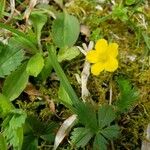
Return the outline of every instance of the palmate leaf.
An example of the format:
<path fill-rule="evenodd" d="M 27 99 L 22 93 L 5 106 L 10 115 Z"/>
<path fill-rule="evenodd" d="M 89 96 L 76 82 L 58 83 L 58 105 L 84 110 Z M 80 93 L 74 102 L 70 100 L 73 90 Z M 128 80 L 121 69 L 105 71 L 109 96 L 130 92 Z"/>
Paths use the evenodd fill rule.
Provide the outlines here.
<path fill-rule="evenodd" d="M 33 135 L 26 135 L 28 136 L 24 136 L 24 141 L 23 142 L 22 149 L 20 150 L 37 150 L 38 144 L 38 138 Z"/>
<path fill-rule="evenodd" d="M 80 128 L 75 128 L 72 133 L 71 139 L 71 143 L 75 145 L 77 147 L 82 147 L 82 148 L 86 146 L 89 141 L 93 136 L 94 135 L 89 129 L 82 127 L 78 127 Z"/>
<path fill-rule="evenodd" d="M 103 105 L 105 106 L 100 106 L 99 110 L 98 111 L 98 120 L 99 128 L 102 128 L 106 126 L 110 125 L 110 124 L 116 117 L 116 115 L 114 111 L 113 110 L 112 106 L 108 105 Z"/>
<path fill-rule="evenodd" d="M 18 109 L 17 111 L 17 109 L 12 111 L 11 112 L 6 118 L 3 122 L 2 125 L 2 133 L 5 138 L 6 138 L 8 145 L 13 146 L 13 149 L 16 150 L 21 150 L 23 139 L 23 126 L 25 122 L 26 117 L 26 113 L 21 110 Z"/>
<path fill-rule="evenodd" d="M 107 150 L 107 146 L 108 142 L 107 141 L 101 134 L 97 134 L 94 139 L 93 146 L 93 150 Z"/>
<path fill-rule="evenodd" d="M 97 117 L 95 109 L 91 104 L 81 102 L 78 102 L 77 106 L 76 104 L 76 113 L 78 116 L 79 122 L 81 122 L 84 126 L 88 128 L 94 133 L 95 133 L 99 130 L 98 129 Z"/>
<path fill-rule="evenodd" d="M 5 45 L 2 43 L 0 43 L 0 77 L 5 77 L 3 76 L 8 75 L 12 72 L 10 71 L 14 71 L 21 63 L 24 58 L 24 51 L 22 49 L 18 49 L 18 48 L 12 45 Z"/>
<path fill-rule="evenodd" d="M 118 137 L 119 133 L 120 133 L 120 129 L 118 125 L 111 125 L 113 126 L 109 126 L 105 128 L 101 131 L 101 133 L 106 139 L 111 140 L 117 137 Z"/>
<path fill-rule="evenodd" d="M 116 105 L 119 112 L 122 113 L 128 111 L 138 99 L 139 95 L 139 92 L 133 87 L 132 87 L 131 83 L 127 80 L 123 78 L 118 78 L 117 80 L 120 91 L 120 95 L 118 99 L 115 104 Z"/>
<path fill-rule="evenodd" d="M 49 143 L 55 142 L 54 141 L 55 137 L 55 133 L 58 126 L 55 122 L 46 123 L 39 120 L 37 117 L 29 115 L 26 120 L 26 122 L 24 126 L 24 139 L 23 143 L 22 150 L 37 150 L 38 144 L 38 142 L 40 138 L 48 142 Z"/>
<path fill-rule="evenodd" d="M 31 132 L 29 133 L 33 132 L 34 135 L 38 137 L 43 136 L 41 135 L 53 134 L 55 129 L 59 126 L 57 124 L 53 122 L 49 123 L 45 123 L 40 121 L 40 120 L 33 116 L 28 116 L 26 120 L 27 130 L 31 130 L 29 131 L 26 131 L 28 135 L 28 132 Z"/>
<path fill-rule="evenodd" d="M 111 125 L 111 123 L 115 120 L 116 116 L 115 112 L 112 107 L 113 106 L 107 105 L 102 105 L 104 106 L 100 106 L 98 112 L 98 129 L 99 129 L 94 140 L 93 149 L 96 150 L 106 150 L 107 148 L 108 139 L 109 140 L 111 140 L 117 137 L 119 133 L 119 127 L 116 125 Z"/>

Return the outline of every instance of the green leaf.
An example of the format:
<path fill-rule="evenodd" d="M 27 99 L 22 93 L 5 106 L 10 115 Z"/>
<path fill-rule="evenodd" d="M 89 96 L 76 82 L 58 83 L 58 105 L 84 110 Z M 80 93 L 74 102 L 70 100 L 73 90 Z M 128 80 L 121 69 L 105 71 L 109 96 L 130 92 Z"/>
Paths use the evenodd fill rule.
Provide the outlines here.
<path fill-rule="evenodd" d="M 26 120 L 26 126 L 27 124 L 26 129 L 26 130 L 30 130 L 25 132 L 27 133 L 26 134 L 30 133 L 31 135 L 31 131 L 35 136 L 41 137 L 39 136 L 50 134 L 54 134 L 54 129 L 55 131 L 58 126 L 57 124 L 53 122 L 49 123 L 45 123 L 40 121 L 39 119 L 35 117 L 30 115 L 31 116 L 28 116 Z"/>
<path fill-rule="evenodd" d="M 128 111 L 138 99 L 139 95 L 139 93 L 136 89 L 132 87 L 131 83 L 127 80 L 123 78 L 118 78 L 117 80 L 120 92 L 121 92 L 119 97 L 115 104 L 117 106 L 118 112 L 122 113 Z"/>
<path fill-rule="evenodd" d="M 11 101 L 17 98 L 25 88 L 28 82 L 28 77 L 29 77 L 26 71 L 26 64 L 23 64 L 23 65 L 19 67 L 16 71 L 12 72 L 6 79 L 4 83 L 3 89 L 2 90 L 4 95 Z"/>
<path fill-rule="evenodd" d="M 12 72 L 10 71 L 14 71 L 21 63 L 24 58 L 24 51 L 21 49 L 16 48 L 15 46 L 5 45 L 2 43 L 0 43 L 0 77 L 5 77 L 3 76 L 8 75 Z"/>
<path fill-rule="evenodd" d="M 68 94 L 65 90 L 63 86 L 62 85 L 61 83 L 60 85 L 58 93 L 58 96 L 62 103 L 67 106 L 70 107 L 68 106 L 72 105 L 72 102 Z"/>
<path fill-rule="evenodd" d="M 33 37 L 27 35 L 26 37 L 29 39 L 30 39 L 30 41 L 20 36 L 16 36 L 18 35 L 15 36 L 11 38 L 10 37 L 9 43 L 14 46 L 18 48 L 23 49 L 28 53 L 33 54 L 37 53 L 38 50 L 34 48 L 37 48 L 35 46 L 36 44 L 33 38 Z"/>
<path fill-rule="evenodd" d="M 128 20 L 128 14 L 127 16 L 128 9 L 122 5 L 118 5 L 114 6 L 114 8 L 112 12 L 112 16 L 114 20 L 120 19 L 120 20 L 124 22 Z"/>
<path fill-rule="evenodd" d="M 77 47 L 70 47 L 72 48 L 68 48 L 60 49 L 58 54 L 57 57 L 59 62 L 61 62 L 65 60 L 71 60 L 80 54 L 80 52 Z"/>
<path fill-rule="evenodd" d="M 8 150 L 6 141 L 3 135 L 2 134 L 1 132 L 0 135 L 0 150 Z"/>
<path fill-rule="evenodd" d="M 137 1 L 135 0 L 127 0 L 125 1 L 126 5 L 132 5 Z"/>
<path fill-rule="evenodd" d="M 11 112 L 14 108 L 14 107 L 10 101 L 3 95 L 0 93 L 0 117 L 5 118 L 3 117 L 7 117 L 5 116 L 10 113 L 10 110 Z"/>
<path fill-rule="evenodd" d="M 43 27 L 47 21 L 47 15 L 42 13 L 43 12 L 37 11 L 33 11 L 30 16 L 30 18 L 32 22 L 34 29 L 34 30 L 36 34 L 37 42 L 39 46 L 40 50 L 42 48 L 41 45 L 40 39 L 41 37 L 41 31 Z"/>
<path fill-rule="evenodd" d="M 102 130 L 101 133 L 103 136 L 109 140 L 114 140 L 112 139 L 117 138 L 120 132 L 120 129 L 118 125 L 114 125 L 107 127 Z"/>
<path fill-rule="evenodd" d="M 0 27 L 10 31 L 11 32 L 17 36 L 18 36 L 18 42 L 17 40 L 15 41 L 20 43 L 20 46 L 22 42 L 23 44 L 23 45 L 27 47 L 28 49 L 29 47 L 30 52 L 34 54 L 34 53 L 38 52 L 38 51 L 34 43 L 33 44 L 31 38 L 22 32 L 18 30 L 13 28 L 9 25 L 3 24 L 5 23 L 0 23 Z"/>
<path fill-rule="evenodd" d="M 24 137 L 23 145 L 22 146 L 22 150 L 37 150 L 38 148 L 38 138 L 32 135 L 28 135 Z"/>
<path fill-rule="evenodd" d="M 67 78 L 63 70 L 57 60 L 56 54 L 54 52 L 53 47 L 48 46 L 47 49 L 48 47 L 49 54 L 52 64 L 52 65 L 56 72 L 59 78 L 60 78 L 60 82 L 61 82 L 65 90 L 68 94 L 74 106 L 78 105 L 78 104 L 80 101 L 77 96 L 75 92 L 70 84 L 70 83 Z M 73 111 L 73 108 L 72 109 Z"/>
<path fill-rule="evenodd" d="M 6 0 L 0 0 L 0 19 L 3 15 L 6 3 Z"/>
<path fill-rule="evenodd" d="M 78 148 L 79 147 L 83 147 L 81 148 L 85 147 L 90 140 L 93 136 L 93 133 L 88 129 L 80 127 L 81 128 L 75 128 L 72 133 L 71 139 L 71 143 L 77 147 Z"/>
<path fill-rule="evenodd" d="M 107 150 L 107 146 L 108 142 L 107 141 L 101 134 L 97 134 L 95 137 L 93 144 L 93 150 Z"/>
<path fill-rule="evenodd" d="M 60 48 L 70 47 L 74 45 L 78 38 L 80 30 L 80 26 L 79 22 L 77 18 L 71 15 L 69 15 L 65 10 L 64 12 L 59 14 L 56 19 L 57 20 L 54 20 L 52 27 L 52 35 L 54 43 Z"/>
<path fill-rule="evenodd" d="M 116 117 L 115 110 L 114 112 L 112 107 L 108 105 L 103 105 L 105 106 L 100 106 L 99 110 L 98 111 L 98 120 L 99 128 L 102 128 L 106 126 L 110 125 L 110 124 Z"/>
<path fill-rule="evenodd" d="M 43 81 L 47 79 L 48 75 L 49 77 L 53 68 L 50 60 L 50 57 L 49 56 L 45 58 L 44 62 L 44 66 L 39 76 L 40 76 L 40 77 Z"/>
<path fill-rule="evenodd" d="M 96 133 L 98 130 L 97 120 L 95 108 L 90 104 L 81 102 L 80 102 L 76 105 L 75 109 L 76 107 L 76 113 L 78 116 L 79 121 L 86 127 L 90 129 L 92 132 Z"/>
<path fill-rule="evenodd" d="M 7 116 L 3 123 L 2 124 L 2 132 L 7 141 L 7 143 L 11 146 L 13 146 L 13 149 L 16 150 L 21 150 L 23 139 L 23 126 L 25 122 L 26 116 L 27 116 L 26 113 L 21 110 L 17 109 L 19 110 L 16 109 L 16 110 L 11 111 L 11 114 Z"/>
<path fill-rule="evenodd" d="M 44 60 L 41 54 L 39 53 L 36 54 L 30 58 L 30 60 L 28 62 L 26 70 L 28 74 L 33 76 L 36 77 L 37 77 L 37 76 L 41 71 L 44 65 Z"/>
<path fill-rule="evenodd" d="M 149 51 L 150 51 L 150 38 L 147 33 L 142 32 L 142 35 L 144 39 L 144 41 Z"/>

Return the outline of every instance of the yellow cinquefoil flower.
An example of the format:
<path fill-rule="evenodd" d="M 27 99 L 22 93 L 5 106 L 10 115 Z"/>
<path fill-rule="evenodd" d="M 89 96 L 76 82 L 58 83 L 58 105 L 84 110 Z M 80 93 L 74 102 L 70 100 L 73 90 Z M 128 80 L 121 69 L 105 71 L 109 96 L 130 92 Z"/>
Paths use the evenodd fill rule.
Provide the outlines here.
<path fill-rule="evenodd" d="M 118 44 L 116 43 L 109 43 L 109 45 L 105 39 L 101 39 L 99 40 L 98 40 L 95 46 L 95 50 L 91 50 L 87 53 L 86 58 L 88 62 L 93 63 L 93 65 L 91 67 L 91 72 L 95 75 L 99 75 L 103 70 L 111 72 L 115 71 L 118 67 L 118 62 L 116 58 L 118 54 Z"/>

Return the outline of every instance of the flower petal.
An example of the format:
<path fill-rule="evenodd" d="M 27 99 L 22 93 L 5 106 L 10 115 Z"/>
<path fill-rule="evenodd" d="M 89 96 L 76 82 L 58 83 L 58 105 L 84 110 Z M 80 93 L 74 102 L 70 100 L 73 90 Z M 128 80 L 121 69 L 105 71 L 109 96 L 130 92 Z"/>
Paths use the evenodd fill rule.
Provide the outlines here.
<path fill-rule="evenodd" d="M 97 75 L 99 75 L 101 71 L 102 72 L 104 69 L 104 64 L 99 62 L 97 63 L 96 63 L 91 66 L 91 70 L 92 74 Z"/>
<path fill-rule="evenodd" d="M 105 64 L 105 70 L 110 72 L 114 72 L 118 67 L 118 62 L 116 58 L 110 57 L 106 63 Z"/>
<path fill-rule="evenodd" d="M 93 63 L 97 63 L 99 58 L 97 52 L 94 50 L 90 50 L 92 51 L 87 52 L 86 58 L 88 62 Z"/>
<path fill-rule="evenodd" d="M 112 57 L 116 57 L 118 54 L 118 44 L 116 43 L 110 43 L 108 46 L 108 54 Z"/>
<path fill-rule="evenodd" d="M 101 39 L 97 41 L 95 47 L 96 51 L 99 53 L 105 53 L 108 47 L 108 44 L 106 40 L 105 39 Z"/>

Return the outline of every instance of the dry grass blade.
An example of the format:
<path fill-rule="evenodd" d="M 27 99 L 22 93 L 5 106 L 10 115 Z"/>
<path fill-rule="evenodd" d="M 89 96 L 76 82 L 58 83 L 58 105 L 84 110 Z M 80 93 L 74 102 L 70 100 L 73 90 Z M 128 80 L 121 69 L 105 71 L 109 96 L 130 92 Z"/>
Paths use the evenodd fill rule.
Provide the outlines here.
<path fill-rule="evenodd" d="M 77 119 L 77 115 L 73 115 L 71 116 L 63 122 L 63 123 L 59 129 L 56 135 L 54 145 L 53 150 L 56 150 L 57 149 L 59 145 L 65 137 L 70 131 L 70 130 L 74 125 Z"/>

